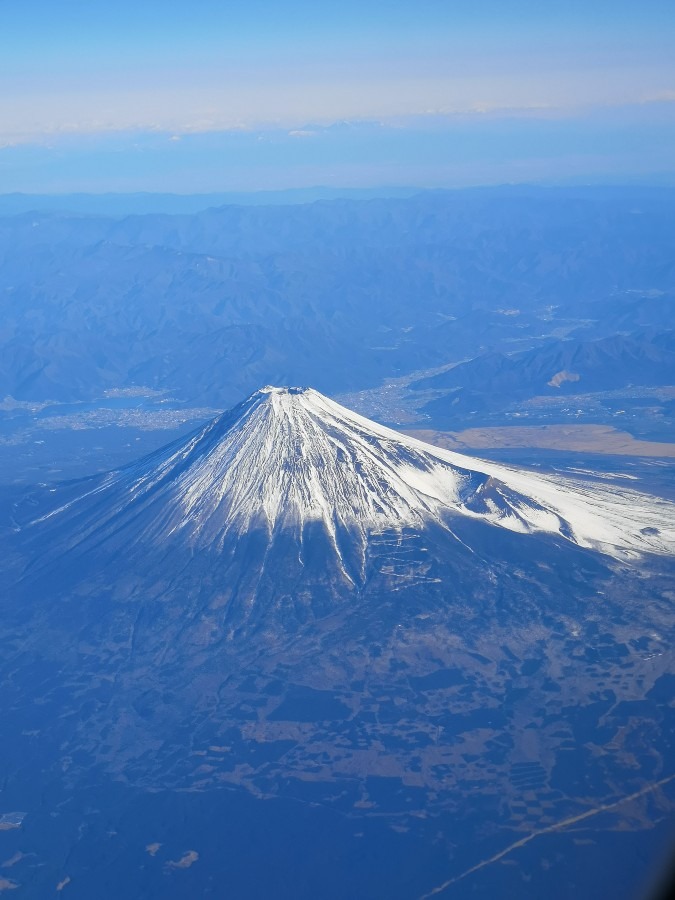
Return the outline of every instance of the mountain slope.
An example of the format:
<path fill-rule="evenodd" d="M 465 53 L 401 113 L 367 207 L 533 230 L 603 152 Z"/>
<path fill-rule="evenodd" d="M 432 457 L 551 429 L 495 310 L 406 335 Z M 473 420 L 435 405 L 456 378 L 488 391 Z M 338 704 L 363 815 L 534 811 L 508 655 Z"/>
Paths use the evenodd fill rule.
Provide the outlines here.
<path fill-rule="evenodd" d="M 533 833 L 671 773 L 673 712 L 662 699 L 671 695 L 672 661 L 667 652 L 675 633 L 672 568 L 674 505 L 610 484 L 548 477 L 429 447 L 356 415 L 312 390 L 265 388 L 194 433 L 131 466 L 105 476 L 33 490 L 15 507 L 14 530 L 0 534 L 4 589 L 0 597 L 0 707 L 4 711 L 0 763 L 8 786 L 25 785 L 13 808 L 49 819 L 55 784 L 69 797 L 82 796 L 82 784 L 107 785 L 115 796 L 121 781 L 150 797 L 166 791 L 173 797 L 242 787 L 260 798 L 293 799 L 307 809 L 332 808 L 361 831 L 361 822 L 382 821 L 433 837 L 443 829 L 442 858 L 450 840 L 463 851 L 494 853 L 493 835 L 484 838 L 486 820 L 501 830 L 504 847 L 526 826 Z M 81 808 L 69 801 L 69 821 L 82 821 Z M 111 819 L 100 817 L 108 842 Z M 154 831 L 138 847 L 157 842 Z"/>
<path fill-rule="evenodd" d="M 255 531 L 265 534 L 269 544 L 283 531 L 302 537 L 308 524 L 319 524 L 328 536 L 338 561 L 347 553 L 362 559 L 359 573 L 345 572 L 351 580 L 363 580 L 366 548 L 373 534 L 385 529 L 399 531 L 407 527 L 422 530 L 432 521 L 453 536 L 455 526 L 464 518 L 522 534 L 542 533 L 621 558 L 645 552 L 668 553 L 675 547 L 675 505 L 625 489 L 553 478 L 483 461 L 427 445 L 371 422 L 310 389 L 267 387 L 189 436 L 130 467 L 95 480 L 92 484 L 71 486 L 74 496 L 33 519 L 33 528 L 63 529 L 76 544 L 121 534 L 150 546 L 179 541 L 194 549 L 220 552 L 228 541 L 240 540 Z"/>
<path fill-rule="evenodd" d="M 460 416 L 470 410 L 488 412 L 507 408 L 516 401 L 539 397 L 546 397 L 621 389 L 631 386 L 653 387 L 671 382 L 675 371 L 675 332 L 647 330 L 630 336 L 618 334 L 593 341 L 583 340 L 555 341 L 530 350 L 511 354 L 489 353 L 474 358 L 438 375 L 416 381 L 412 386 L 414 390 L 453 391 L 449 396 L 432 400 L 423 409 L 438 422 L 457 421 Z"/>

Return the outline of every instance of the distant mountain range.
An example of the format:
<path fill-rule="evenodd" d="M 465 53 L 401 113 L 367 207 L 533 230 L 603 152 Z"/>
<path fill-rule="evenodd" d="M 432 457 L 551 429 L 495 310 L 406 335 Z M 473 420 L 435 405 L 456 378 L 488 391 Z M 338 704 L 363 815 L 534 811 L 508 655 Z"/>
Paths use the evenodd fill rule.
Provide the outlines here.
<path fill-rule="evenodd" d="M 605 377 L 581 374 L 580 384 L 617 384 L 624 362 L 633 358 L 633 372 L 643 365 L 630 351 L 611 350 L 612 342 L 644 341 L 640 334 L 651 328 L 656 354 L 659 331 L 675 328 L 674 192 L 667 189 L 504 188 L 425 193 L 405 198 L 336 199 L 286 206 L 227 206 L 179 215 L 153 214 L 118 217 L 31 211 L 0 219 L 0 394 L 26 400 L 70 401 L 100 397 L 103 390 L 141 385 L 168 392 L 184 402 L 223 407 L 240 400 L 263 382 L 310 383 L 331 394 L 379 386 L 385 381 L 474 358 L 448 379 L 467 376 L 464 391 L 482 391 L 481 369 L 503 375 L 515 384 L 536 384 L 540 351 L 546 382 L 576 364 L 562 340 L 569 338 L 584 345 L 607 338 Z M 643 379 L 666 378 L 667 358 L 660 364 L 645 349 Z M 517 376 L 515 352 L 533 351 L 527 375 Z M 573 383 L 562 381 L 558 394 Z"/>
<path fill-rule="evenodd" d="M 150 192 L 93 194 L 89 193 L 46 194 L 9 193 L 0 195 L 0 216 L 17 215 L 28 212 L 53 212 L 83 215 L 123 216 L 153 214 L 191 214 L 211 208 L 225 205 L 256 206 L 303 204 L 320 200 L 345 199 L 365 200 L 379 198 L 409 197 L 422 192 L 419 188 L 393 187 L 371 188 L 338 188 L 323 186 L 309 188 L 239 192 L 235 191 L 197 194 L 179 194 Z"/>
<path fill-rule="evenodd" d="M 528 351 L 506 355 L 502 353 L 487 353 L 441 374 L 414 382 L 411 387 L 418 390 L 450 391 L 447 396 L 432 401 L 424 408 L 436 422 L 456 423 L 461 415 L 471 411 L 506 409 L 515 401 L 544 396 L 570 395 L 613 390 L 635 386 L 648 386 L 671 383 L 675 378 L 675 331 L 649 331 L 628 336 L 617 335 L 593 341 L 571 340 L 555 341 Z"/>

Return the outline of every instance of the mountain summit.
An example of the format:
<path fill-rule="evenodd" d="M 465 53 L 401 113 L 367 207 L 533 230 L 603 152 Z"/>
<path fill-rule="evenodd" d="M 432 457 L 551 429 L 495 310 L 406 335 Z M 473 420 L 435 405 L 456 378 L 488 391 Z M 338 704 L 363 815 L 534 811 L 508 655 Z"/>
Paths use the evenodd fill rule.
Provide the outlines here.
<path fill-rule="evenodd" d="M 195 432 L 131 466 L 80 486 L 67 500 L 33 521 L 37 524 L 63 525 L 68 519 L 76 526 L 77 540 L 125 534 L 134 541 L 158 545 L 177 540 L 195 550 L 220 551 L 230 542 L 252 533 L 267 535 L 268 542 L 283 533 L 295 535 L 302 545 L 307 528 L 321 526 L 339 560 L 345 551 L 361 559 L 360 573 L 348 572 L 350 580 L 364 577 L 365 549 L 376 533 L 411 528 L 418 532 L 433 522 L 459 541 L 457 526 L 465 519 L 521 534 L 543 534 L 622 559 L 644 553 L 667 553 L 675 547 L 675 505 L 616 485 L 548 476 L 489 462 L 430 446 L 364 418 L 311 389 L 266 387 Z"/>

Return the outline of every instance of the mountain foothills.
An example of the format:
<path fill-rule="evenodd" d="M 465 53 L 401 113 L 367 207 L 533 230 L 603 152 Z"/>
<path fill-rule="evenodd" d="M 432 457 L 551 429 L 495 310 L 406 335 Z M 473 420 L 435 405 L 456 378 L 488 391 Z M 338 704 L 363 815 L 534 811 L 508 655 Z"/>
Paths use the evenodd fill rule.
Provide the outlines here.
<path fill-rule="evenodd" d="M 469 883 L 473 896 L 495 896 L 489 858 L 509 845 L 568 819 L 604 816 L 601 833 L 637 834 L 655 827 L 668 813 L 675 733 L 669 644 L 675 635 L 671 557 L 675 543 L 675 504 L 629 489 L 625 479 L 559 478 L 440 450 L 369 421 L 311 389 L 266 387 L 184 438 L 121 470 L 75 482 L 42 485 L 18 498 L 4 539 L 7 590 L 2 605 L 0 695 L 5 733 L 0 760 L 17 807 L 47 830 L 50 815 L 69 828 L 85 785 L 117 784 L 150 799 L 167 790 L 172 798 L 220 795 L 223 810 L 242 789 L 263 804 L 293 802 L 312 816 L 336 815 L 356 832 L 384 826 L 435 853 L 433 864 L 405 872 L 392 857 L 367 863 L 388 897 L 421 896 L 484 859 L 487 872 Z M 208 859 L 213 885 L 238 887 L 232 864 L 212 849 L 204 824 L 192 827 L 189 861 Z M 27 858 L 12 877 L 38 897 L 53 869 L 41 867 L 38 826 L 15 846 Z M 329 858 L 324 896 L 344 896 L 349 887 L 344 863 Z M 114 896 L 90 874 L 72 882 L 73 896 Z M 140 812 L 133 839 L 154 848 L 160 826 Z M 517 890 L 528 870 L 521 857 L 508 872 L 495 875 Z M 90 845 L 97 828 L 80 824 L 73 846 Z M 198 883 L 187 874 L 175 896 L 188 896 Z M 298 885 L 278 883 L 277 896 L 298 896 Z M 161 874 L 146 896 L 166 896 Z M 49 807 L 66 790 L 72 800 Z M 637 794 L 624 809 L 622 795 Z"/>
<path fill-rule="evenodd" d="M 94 401 L 110 390 L 147 388 L 185 404 L 224 409 L 265 383 L 309 383 L 332 395 L 378 388 L 389 379 L 415 382 L 402 402 L 406 415 L 436 427 L 509 422 L 514 415 L 544 422 L 578 420 L 613 424 L 620 410 L 635 433 L 664 441 L 673 431 L 672 385 L 675 278 L 672 250 L 675 241 L 674 188 L 502 188 L 425 192 L 409 197 L 356 197 L 277 206 L 224 206 L 182 214 L 99 215 L 39 209 L 0 217 L 0 308 L 3 348 L 0 364 L 0 394 L 20 403 Z M 398 414 L 376 404 L 371 410 L 390 422 L 399 421 Z M 560 400 L 573 395 L 571 407 Z"/>

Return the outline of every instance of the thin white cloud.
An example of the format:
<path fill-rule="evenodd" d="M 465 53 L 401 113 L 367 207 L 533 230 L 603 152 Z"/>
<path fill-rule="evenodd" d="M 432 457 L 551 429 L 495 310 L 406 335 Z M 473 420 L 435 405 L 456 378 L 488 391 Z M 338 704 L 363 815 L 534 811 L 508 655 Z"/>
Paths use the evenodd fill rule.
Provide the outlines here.
<path fill-rule="evenodd" d="M 138 130 L 176 135 L 283 128 L 293 138 L 310 138 L 314 129 L 305 123 L 326 125 L 343 120 L 385 121 L 389 124 L 416 116 L 481 116 L 522 115 L 535 116 L 568 115 L 585 109 L 654 102 L 669 102 L 675 99 L 675 73 L 656 68 L 626 69 L 615 71 L 550 72 L 533 75 L 452 77 L 418 77 L 402 74 L 394 78 L 352 80 L 343 78 L 326 81 L 258 81 L 254 83 L 172 84 L 143 89 L 128 88 L 97 90 L 52 87 L 49 92 L 35 90 L 0 94 L 0 142 L 33 142 L 59 136 L 90 135 Z"/>
<path fill-rule="evenodd" d="M 675 89 L 670 90 L 665 90 L 649 95 L 643 97 L 640 102 L 647 105 L 649 104 L 666 103 L 675 103 Z"/>

